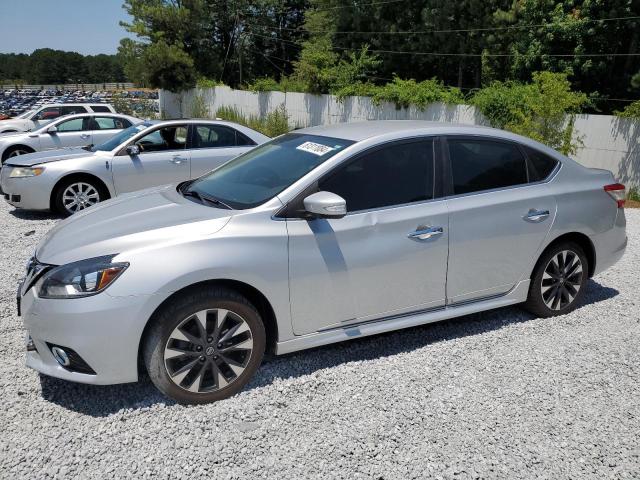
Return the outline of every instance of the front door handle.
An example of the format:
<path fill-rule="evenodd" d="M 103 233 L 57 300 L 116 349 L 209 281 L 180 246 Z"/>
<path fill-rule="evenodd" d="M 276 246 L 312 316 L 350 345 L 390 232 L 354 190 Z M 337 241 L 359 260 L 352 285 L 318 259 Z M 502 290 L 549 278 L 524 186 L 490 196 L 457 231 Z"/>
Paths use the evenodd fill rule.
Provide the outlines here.
<path fill-rule="evenodd" d="M 438 226 L 435 227 L 431 226 L 422 225 L 417 227 L 416 231 L 410 232 L 407 236 L 408 238 L 413 239 L 424 240 L 443 234 L 443 228 Z"/>
<path fill-rule="evenodd" d="M 79 136 L 83 139 L 88 139 L 90 136 L 87 134 L 82 134 Z"/>
<path fill-rule="evenodd" d="M 542 210 L 530 209 L 526 215 L 524 217 L 525 220 L 533 222 L 538 222 L 543 220 L 548 217 L 550 213 L 549 210 Z"/>
<path fill-rule="evenodd" d="M 179 165 L 180 164 L 184 161 L 186 161 L 186 159 L 179 156 L 174 156 L 170 161 L 171 163 Z"/>

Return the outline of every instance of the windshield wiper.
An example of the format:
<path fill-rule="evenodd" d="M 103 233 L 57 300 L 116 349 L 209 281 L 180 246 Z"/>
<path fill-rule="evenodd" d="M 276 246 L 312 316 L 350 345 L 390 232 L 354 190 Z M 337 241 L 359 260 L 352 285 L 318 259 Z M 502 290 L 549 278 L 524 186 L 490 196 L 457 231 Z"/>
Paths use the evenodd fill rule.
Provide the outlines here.
<path fill-rule="evenodd" d="M 215 197 L 200 193 L 194 190 L 187 190 L 185 189 L 181 192 L 184 197 L 191 197 L 195 198 L 200 201 L 201 204 L 209 203 L 214 205 L 223 207 L 230 210 L 233 209 L 228 205 Z"/>

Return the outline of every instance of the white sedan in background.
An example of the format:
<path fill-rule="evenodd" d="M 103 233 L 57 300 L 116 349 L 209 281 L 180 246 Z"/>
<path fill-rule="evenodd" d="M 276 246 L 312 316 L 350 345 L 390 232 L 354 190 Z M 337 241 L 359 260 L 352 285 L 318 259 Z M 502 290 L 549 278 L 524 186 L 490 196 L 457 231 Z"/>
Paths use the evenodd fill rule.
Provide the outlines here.
<path fill-rule="evenodd" d="M 123 130 L 102 144 L 89 148 L 73 148 L 28 154 L 9 158 L 0 171 L 0 187 L 5 199 L 15 207 L 34 210 L 55 210 L 65 215 L 70 215 L 107 199 L 124 193 L 197 178 L 235 157 L 269 140 L 267 136 L 246 127 L 231 122 L 183 119 L 168 121 L 146 121 Z M 267 169 L 254 172 L 256 181 L 269 181 L 271 174 Z"/>
<path fill-rule="evenodd" d="M 17 156 L 40 151 L 68 147 L 77 147 L 100 144 L 104 142 L 122 130 L 143 121 L 131 116 L 112 113 L 90 114 L 86 113 L 62 116 L 32 131 L 0 134 L 0 157 L 3 164 L 7 159 Z"/>

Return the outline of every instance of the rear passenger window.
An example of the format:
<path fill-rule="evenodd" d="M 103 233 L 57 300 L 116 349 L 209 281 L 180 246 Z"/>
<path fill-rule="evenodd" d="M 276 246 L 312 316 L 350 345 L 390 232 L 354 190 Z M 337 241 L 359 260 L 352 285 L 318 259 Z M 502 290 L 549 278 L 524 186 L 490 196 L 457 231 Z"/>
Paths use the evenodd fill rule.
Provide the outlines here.
<path fill-rule="evenodd" d="M 460 139 L 449 139 L 448 142 L 452 174 L 454 194 L 462 194 L 523 184 L 527 183 L 527 173 L 525 160 L 518 147 L 513 144 L 488 140 Z"/>
<path fill-rule="evenodd" d="M 193 137 L 193 144 L 191 148 L 209 148 L 232 147 L 236 146 L 236 131 L 230 128 L 217 125 L 196 125 Z"/>
<path fill-rule="evenodd" d="M 100 117 L 96 116 L 94 119 L 95 124 L 92 125 L 92 130 L 123 129 L 128 127 L 132 124 L 126 120 L 121 118 L 109 117 Z"/>
<path fill-rule="evenodd" d="M 541 181 L 547 178 L 555 168 L 558 163 L 557 160 L 549 156 L 529 147 L 524 147 L 528 157 L 529 181 L 532 182 Z"/>
<path fill-rule="evenodd" d="M 319 190 L 334 193 L 344 198 L 349 212 L 392 206 L 433 199 L 434 178 L 433 140 L 415 142 L 390 145 L 365 154 L 337 170 L 334 174 L 319 183 Z"/>

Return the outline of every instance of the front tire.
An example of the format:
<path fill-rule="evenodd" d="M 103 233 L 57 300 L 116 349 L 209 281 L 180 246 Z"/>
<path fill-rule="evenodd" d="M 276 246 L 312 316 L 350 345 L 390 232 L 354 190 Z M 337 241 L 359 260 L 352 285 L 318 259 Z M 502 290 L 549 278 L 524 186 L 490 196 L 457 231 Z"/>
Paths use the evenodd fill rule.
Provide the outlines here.
<path fill-rule="evenodd" d="M 201 287 L 170 300 L 154 318 L 143 342 L 143 357 L 149 376 L 156 387 L 165 395 L 183 404 L 200 404 L 225 399 L 239 392 L 248 382 L 260 366 L 264 355 L 266 336 L 263 323 L 257 310 L 246 298 L 229 289 L 217 287 Z"/>
<path fill-rule="evenodd" d="M 524 307 L 534 314 L 541 317 L 549 317 L 568 313 L 575 309 L 583 295 L 588 278 L 589 267 L 587 258 L 583 250 L 578 244 L 571 242 L 562 242 L 547 249 L 540 258 L 534 271 L 529 290 L 529 295 Z"/>
<path fill-rule="evenodd" d="M 54 201 L 55 209 L 64 216 L 69 216 L 77 212 L 90 207 L 108 198 L 108 196 L 104 190 L 95 180 L 83 178 L 67 179 L 56 188 L 54 195 Z"/>

